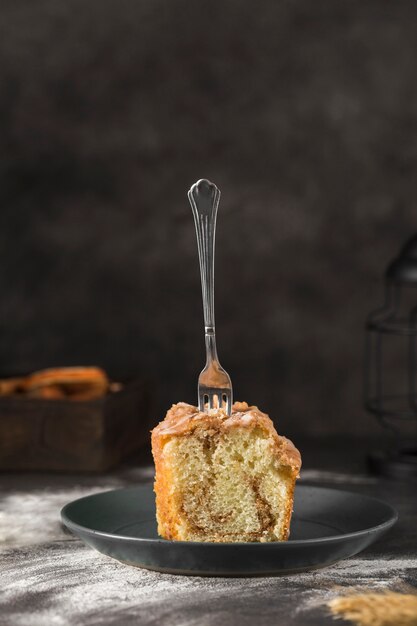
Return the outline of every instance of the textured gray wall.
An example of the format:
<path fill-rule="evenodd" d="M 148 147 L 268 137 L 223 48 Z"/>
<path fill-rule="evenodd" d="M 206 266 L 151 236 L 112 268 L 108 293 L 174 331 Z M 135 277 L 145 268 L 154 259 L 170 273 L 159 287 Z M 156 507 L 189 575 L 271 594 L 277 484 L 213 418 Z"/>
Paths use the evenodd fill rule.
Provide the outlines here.
<path fill-rule="evenodd" d="M 218 221 L 216 295 L 219 353 L 234 382 L 236 397 L 253 402 L 276 417 L 279 430 L 289 433 L 372 432 L 376 427 L 361 409 L 361 365 L 364 316 L 381 300 L 380 277 L 387 261 L 416 229 L 417 95 L 417 3 L 374 0 L 213 1 L 157 0 L 3 0 L 0 24 L 0 110 L 1 182 L 0 367 L 3 372 L 21 371 L 53 364 L 101 363 L 115 373 L 144 373 L 154 380 L 158 390 L 154 405 L 156 420 L 174 400 L 195 401 L 196 377 L 203 363 L 202 315 L 194 227 L 185 192 L 200 176 L 213 179 L 223 191 Z"/>

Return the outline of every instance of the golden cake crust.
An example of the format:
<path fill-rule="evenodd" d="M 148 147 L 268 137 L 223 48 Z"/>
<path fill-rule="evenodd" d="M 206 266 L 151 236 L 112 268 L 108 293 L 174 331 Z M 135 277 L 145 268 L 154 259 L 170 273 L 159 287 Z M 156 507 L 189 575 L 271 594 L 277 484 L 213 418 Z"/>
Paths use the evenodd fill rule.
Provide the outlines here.
<path fill-rule="evenodd" d="M 152 444 L 156 454 L 160 453 L 158 442 L 161 443 L 171 436 L 188 435 L 198 429 L 203 428 L 207 431 L 221 432 L 237 426 L 248 428 L 259 427 L 267 431 L 276 443 L 281 464 L 289 468 L 297 477 L 301 467 L 301 454 L 290 440 L 283 436 L 278 435 L 272 420 L 255 406 L 250 406 L 245 402 L 234 402 L 232 409 L 232 413 L 229 417 L 224 410 L 215 410 L 210 413 L 200 412 L 198 408 L 186 403 L 181 402 L 173 405 L 166 415 L 165 419 L 156 426 L 152 431 Z"/>
<path fill-rule="evenodd" d="M 152 450 L 154 458 L 156 472 L 154 489 L 156 494 L 158 525 L 159 533 L 167 539 L 180 539 L 177 534 L 177 528 L 179 520 L 171 501 L 171 490 L 172 478 L 169 467 L 164 462 L 163 448 L 171 438 L 180 436 L 189 437 L 201 430 L 209 436 L 223 433 L 236 427 L 241 427 L 251 429 L 259 428 L 270 436 L 275 445 L 275 455 L 279 464 L 292 480 L 292 488 L 288 498 L 289 504 L 285 512 L 284 533 L 283 539 L 288 538 L 291 517 L 294 486 L 301 467 L 301 457 L 299 452 L 292 442 L 285 437 L 278 435 L 271 419 L 255 406 L 250 406 L 245 402 L 237 402 L 233 404 L 231 417 L 223 409 L 206 412 L 200 412 L 197 407 L 181 402 L 173 405 L 162 422 L 155 427 L 152 432 Z"/>

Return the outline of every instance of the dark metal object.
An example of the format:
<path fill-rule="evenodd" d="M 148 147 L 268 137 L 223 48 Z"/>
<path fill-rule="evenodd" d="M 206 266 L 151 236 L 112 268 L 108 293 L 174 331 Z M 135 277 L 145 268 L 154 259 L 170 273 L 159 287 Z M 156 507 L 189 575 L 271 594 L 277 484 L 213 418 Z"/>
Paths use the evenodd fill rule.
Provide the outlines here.
<path fill-rule="evenodd" d="M 217 576 L 252 576 L 291 573 L 324 567 L 356 554 L 367 547 L 394 525 L 397 519 L 397 513 L 391 506 L 380 500 L 349 492 L 317 487 L 300 485 L 296 490 L 290 540 L 285 542 L 259 543 L 223 543 L 168 541 L 158 538 L 155 514 L 155 499 L 151 484 L 138 487 L 106 492 L 78 499 L 65 506 L 61 513 L 64 524 L 86 543 L 101 552 L 128 564 L 159 571 L 179 574 Z"/>
<path fill-rule="evenodd" d="M 396 478 L 400 479 L 404 478 L 417 477 L 417 449 L 408 449 L 402 446 L 398 450 L 390 451 L 376 451 L 371 453 L 368 458 L 368 465 L 372 472 L 378 474 L 391 478 Z"/>
<path fill-rule="evenodd" d="M 371 470 L 383 475 L 398 478 L 417 476 L 417 234 L 405 244 L 400 253 L 388 266 L 385 275 L 385 305 L 369 314 L 366 324 L 365 386 L 365 408 L 376 417 L 381 425 L 390 431 L 391 435 L 387 451 L 378 451 L 371 454 L 369 460 Z"/>

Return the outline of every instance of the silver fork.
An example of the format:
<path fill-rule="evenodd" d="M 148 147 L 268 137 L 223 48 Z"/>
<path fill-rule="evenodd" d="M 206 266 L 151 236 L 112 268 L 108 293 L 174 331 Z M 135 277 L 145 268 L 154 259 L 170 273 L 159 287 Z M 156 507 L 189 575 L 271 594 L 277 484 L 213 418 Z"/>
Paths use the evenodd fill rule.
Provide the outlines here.
<path fill-rule="evenodd" d="M 220 190 L 212 183 L 205 179 L 200 179 L 189 189 L 188 196 L 194 216 L 197 238 L 201 278 L 205 330 L 206 364 L 198 379 L 198 389 L 199 411 L 206 411 L 213 408 L 224 407 L 229 416 L 232 410 L 232 385 L 230 377 L 220 364 L 217 353 L 215 331 L 214 302 L 214 263 L 215 233 L 217 213 L 220 197 Z"/>

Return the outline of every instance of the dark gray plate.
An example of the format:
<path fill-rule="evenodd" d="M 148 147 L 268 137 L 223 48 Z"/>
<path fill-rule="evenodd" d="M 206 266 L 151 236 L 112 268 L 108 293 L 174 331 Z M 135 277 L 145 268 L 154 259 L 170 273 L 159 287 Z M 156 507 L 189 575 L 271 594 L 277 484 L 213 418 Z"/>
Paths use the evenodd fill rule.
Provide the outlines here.
<path fill-rule="evenodd" d="M 66 505 L 61 512 L 63 523 L 87 544 L 107 555 L 129 564 L 159 571 L 180 574 L 220 576 L 250 576 L 289 573 L 323 567 L 358 553 L 377 539 L 397 521 L 397 512 L 385 502 L 353 493 L 324 488 L 299 485 L 296 490 L 290 540 L 286 542 L 262 543 L 215 543 L 168 541 L 158 537 L 155 516 L 155 504 L 152 484 L 138 487 L 111 491 L 81 498 Z"/>

